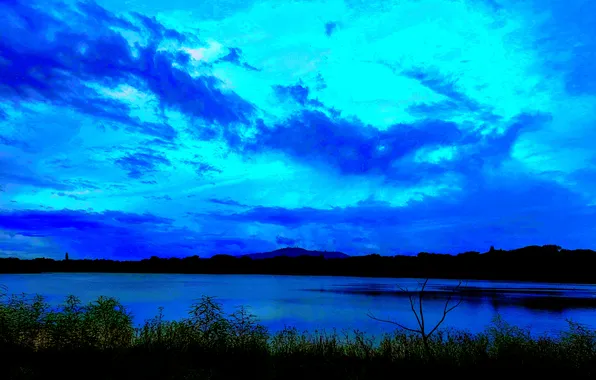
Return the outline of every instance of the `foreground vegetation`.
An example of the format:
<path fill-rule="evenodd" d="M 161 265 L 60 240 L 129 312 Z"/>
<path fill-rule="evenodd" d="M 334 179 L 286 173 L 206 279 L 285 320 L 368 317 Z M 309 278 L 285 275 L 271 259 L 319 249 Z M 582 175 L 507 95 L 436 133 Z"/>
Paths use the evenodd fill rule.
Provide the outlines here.
<path fill-rule="evenodd" d="M 272 335 L 242 306 L 229 316 L 223 313 L 222 306 L 211 297 L 203 297 L 190 307 L 188 318 L 178 321 L 165 321 L 161 309 L 156 317 L 135 328 L 130 313 L 116 299 L 103 297 L 84 306 L 76 297 L 68 296 L 62 306 L 51 308 L 40 295 L 31 298 L 21 295 L 4 298 L 0 306 L 0 379 L 74 378 L 117 379 L 330 379 L 390 379 L 435 374 L 463 377 L 486 374 L 549 375 L 559 371 L 569 377 L 594 375 L 596 367 L 596 334 L 573 323 L 561 337 L 532 339 L 528 331 L 511 326 L 498 319 L 485 332 L 478 334 L 457 331 L 439 330 L 424 342 L 419 335 L 400 330 L 377 341 L 358 331 L 351 335 L 334 333 L 301 333 L 291 327 Z"/>

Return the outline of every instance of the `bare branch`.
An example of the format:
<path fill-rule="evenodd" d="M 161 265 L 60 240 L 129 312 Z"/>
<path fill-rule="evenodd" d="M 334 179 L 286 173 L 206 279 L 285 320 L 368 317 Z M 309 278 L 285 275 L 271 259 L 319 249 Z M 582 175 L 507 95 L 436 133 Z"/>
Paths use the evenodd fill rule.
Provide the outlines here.
<path fill-rule="evenodd" d="M 422 285 L 420 290 L 419 293 L 419 304 L 420 320 L 419 322 L 423 337 L 424 337 L 425 325 L 423 310 L 423 294 L 428 281 L 428 277 Z"/>
<path fill-rule="evenodd" d="M 444 321 L 448 313 L 449 313 L 460 305 L 463 300 L 461 296 L 456 304 L 450 306 L 453 296 L 461 286 L 462 280 L 452 289 L 452 293 L 448 296 L 444 306 L 443 313 L 441 318 L 428 334 L 425 332 L 425 323 L 423 305 L 423 294 L 429 280 L 428 277 L 423 283 L 419 282 L 420 288 L 418 292 L 418 312 L 416 309 L 415 304 L 414 295 L 408 294 L 411 309 L 418 323 L 419 329 L 412 329 L 394 321 L 377 318 L 369 312 L 367 315 L 372 319 L 378 321 L 392 324 L 397 326 L 402 329 L 412 332 L 420 334 L 423 340 L 427 354 L 430 355 L 430 348 L 428 343 L 428 339 L 440 326 Z M 399 287 L 401 291 L 409 293 L 407 288 Z"/>
<path fill-rule="evenodd" d="M 417 322 L 420 328 L 422 328 L 422 325 L 418 315 L 415 309 L 415 304 L 412 295 L 409 295 L 409 299 L 412 312 L 413 312 L 415 317 L 416 317 Z"/>
<path fill-rule="evenodd" d="M 448 313 L 456 308 L 460 305 L 463 300 L 463 298 L 460 298 L 456 304 L 449 308 L 445 310 L 445 313 Z"/>
<path fill-rule="evenodd" d="M 449 307 L 449 302 L 450 304 L 452 298 L 452 294 L 450 294 L 444 306 L 443 315 L 442 317 L 432 330 L 431 330 L 427 336 L 428 337 L 430 337 L 440 326 L 444 321 L 448 313 L 450 312 L 459 306 L 463 300 L 463 297 L 460 297 L 460 298 L 456 304 L 451 307 Z M 455 293 L 456 290 L 460 287 L 462 282 L 460 281 L 457 286 L 453 288 L 452 292 Z"/>
<path fill-rule="evenodd" d="M 374 320 L 378 321 L 392 324 L 397 326 L 405 330 L 417 333 L 422 333 L 420 332 L 422 331 L 409 328 L 398 323 L 390 320 L 381 319 L 376 317 L 370 313 L 370 310 L 367 314 L 368 317 Z"/>

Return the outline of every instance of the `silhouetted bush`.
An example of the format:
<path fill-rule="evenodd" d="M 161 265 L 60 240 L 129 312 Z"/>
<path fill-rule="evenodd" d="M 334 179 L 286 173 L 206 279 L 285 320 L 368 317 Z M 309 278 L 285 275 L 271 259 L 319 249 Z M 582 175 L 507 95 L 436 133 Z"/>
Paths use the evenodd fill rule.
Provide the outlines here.
<path fill-rule="evenodd" d="M 0 305 L 0 378 L 13 379 L 64 378 L 131 379 L 324 379 L 393 379 L 403 376 L 439 374 L 462 377 L 486 375 L 552 375 L 560 371 L 569 377 L 593 375 L 596 367 L 596 333 L 570 321 L 569 328 L 559 338 L 543 337 L 533 340 L 528 330 L 511 326 L 499 318 L 482 333 L 476 334 L 453 330 L 439 330 L 424 341 L 420 336 L 401 331 L 385 335 L 378 341 L 357 330 L 353 334 L 330 332 L 301 333 L 291 326 L 271 335 L 244 306 L 229 315 L 225 314 L 221 304 L 212 297 L 203 297 L 192 304 L 187 318 L 179 321 L 164 321 L 162 307 L 157 316 L 134 329 L 130 313 L 116 299 L 103 297 L 84 305 L 76 297 L 68 296 L 62 306 L 52 309 L 41 296 L 5 296 Z"/>

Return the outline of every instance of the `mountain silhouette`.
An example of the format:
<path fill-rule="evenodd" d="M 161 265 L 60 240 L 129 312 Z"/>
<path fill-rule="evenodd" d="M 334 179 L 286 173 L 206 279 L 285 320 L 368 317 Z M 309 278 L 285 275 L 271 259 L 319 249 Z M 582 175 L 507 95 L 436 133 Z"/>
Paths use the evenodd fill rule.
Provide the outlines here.
<path fill-rule="evenodd" d="M 344 258 L 349 258 L 350 256 L 346 254 L 339 252 L 316 251 L 307 250 L 302 248 L 290 247 L 279 249 L 273 251 L 261 253 L 256 253 L 244 255 L 240 255 L 243 257 L 248 257 L 252 259 L 264 259 L 287 256 L 288 257 L 311 256 L 322 256 L 327 259 Z"/>

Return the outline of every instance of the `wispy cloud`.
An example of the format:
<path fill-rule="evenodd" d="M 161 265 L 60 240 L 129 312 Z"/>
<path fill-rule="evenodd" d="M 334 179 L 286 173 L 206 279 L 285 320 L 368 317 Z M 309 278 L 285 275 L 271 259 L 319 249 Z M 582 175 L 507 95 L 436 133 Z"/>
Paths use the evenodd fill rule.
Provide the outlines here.
<path fill-rule="evenodd" d="M 169 165 L 171 164 L 169 160 L 160 154 L 149 149 L 145 149 L 134 153 L 129 153 L 122 157 L 117 159 L 115 163 L 128 171 L 128 176 L 132 178 L 139 178 L 148 173 L 155 172 L 157 165 Z"/>

